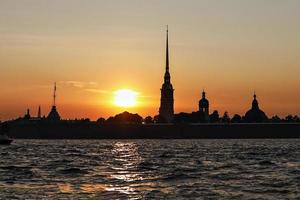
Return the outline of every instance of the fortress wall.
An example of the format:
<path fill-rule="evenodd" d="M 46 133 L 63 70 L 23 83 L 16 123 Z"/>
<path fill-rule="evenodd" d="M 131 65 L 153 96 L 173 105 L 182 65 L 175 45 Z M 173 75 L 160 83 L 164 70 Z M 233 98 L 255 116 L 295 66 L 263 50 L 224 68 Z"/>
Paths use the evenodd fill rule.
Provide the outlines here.
<path fill-rule="evenodd" d="M 159 125 L 155 124 L 151 125 L 135 125 L 131 124 L 113 125 L 100 125 L 93 123 L 80 124 L 64 123 L 59 123 L 55 124 L 45 124 L 15 125 L 10 128 L 9 135 L 15 138 L 30 139 L 166 139 L 170 138 L 175 139 L 192 139 L 196 138 L 203 139 L 205 138 L 210 139 L 226 139 L 235 138 L 239 139 L 248 138 L 300 138 L 300 124 L 203 124 L 181 125 L 175 125 L 171 124 L 163 125 Z"/>

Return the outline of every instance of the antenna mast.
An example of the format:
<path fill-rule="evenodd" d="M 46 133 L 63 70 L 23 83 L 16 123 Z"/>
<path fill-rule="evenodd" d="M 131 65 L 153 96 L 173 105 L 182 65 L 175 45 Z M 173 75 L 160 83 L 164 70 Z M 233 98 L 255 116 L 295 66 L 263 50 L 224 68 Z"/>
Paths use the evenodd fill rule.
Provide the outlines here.
<path fill-rule="evenodd" d="M 56 81 L 54 84 L 53 100 L 53 106 L 56 106 Z"/>

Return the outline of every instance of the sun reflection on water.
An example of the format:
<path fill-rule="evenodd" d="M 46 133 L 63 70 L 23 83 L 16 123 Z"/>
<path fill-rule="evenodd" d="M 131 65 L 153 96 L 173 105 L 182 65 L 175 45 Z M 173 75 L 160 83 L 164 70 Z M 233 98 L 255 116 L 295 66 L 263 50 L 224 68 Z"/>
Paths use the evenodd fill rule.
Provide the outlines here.
<path fill-rule="evenodd" d="M 98 184 L 82 184 L 80 188 L 83 191 L 81 192 L 88 193 L 102 192 L 107 190 L 107 188 L 105 184 L 101 184 L 97 183 Z"/>
<path fill-rule="evenodd" d="M 67 183 L 59 183 L 58 186 L 60 192 L 65 193 L 70 193 L 74 192 L 73 186 L 71 184 Z"/>
<path fill-rule="evenodd" d="M 118 194 L 135 195 L 138 193 L 137 188 L 142 187 L 138 182 L 143 180 L 142 173 L 138 169 L 139 164 L 144 160 L 139 153 L 138 145 L 134 142 L 116 142 L 112 144 L 112 149 L 109 150 L 111 155 L 106 161 L 106 167 L 100 167 L 102 168 L 95 167 L 93 173 L 91 173 L 91 182 L 89 182 L 78 185 L 70 183 L 61 183 L 57 184 L 58 189 L 61 193 L 72 194 L 78 193 L 101 194 L 108 192 L 114 192 Z M 105 183 L 101 183 L 101 177 L 105 177 L 108 181 Z M 98 181 L 96 177 L 100 177 Z"/>
<path fill-rule="evenodd" d="M 139 153 L 137 144 L 133 142 L 117 142 L 113 145 L 112 154 L 112 161 L 111 161 L 113 172 L 114 173 L 110 174 L 110 179 L 119 181 L 114 185 L 108 185 L 110 186 L 106 189 L 109 191 L 119 191 L 117 192 L 128 194 L 134 192 L 134 189 L 127 183 L 138 181 L 143 179 L 141 173 L 139 173 L 137 169 L 139 164 L 143 160 Z M 121 185 L 125 182 L 127 186 L 123 186 Z"/>

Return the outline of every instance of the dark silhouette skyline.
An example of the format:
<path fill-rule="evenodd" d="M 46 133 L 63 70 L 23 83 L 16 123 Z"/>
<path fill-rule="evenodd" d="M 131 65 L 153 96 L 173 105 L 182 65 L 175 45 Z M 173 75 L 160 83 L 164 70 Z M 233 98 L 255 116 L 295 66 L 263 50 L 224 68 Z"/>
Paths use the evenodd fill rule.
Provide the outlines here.
<path fill-rule="evenodd" d="M 144 11 L 139 5 L 132 2 L 127 4 L 125 10 L 115 2 L 112 10 L 108 10 L 98 2 L 86 3 L 84 7 L 75 8 L 76 12 L 56 11 L 56 6 L 51 6 L 51 2 L 41 2 L 34 0 L 39 9 L 29 4 L 22 4 L 20 9 L 28 12 L 17 12 L 14 3 L 8 0 L 3 7 L 3 28 L 8 31 L 3 35 L 1 70 L 2 78 L 0 104 L 0 121 L 12 119 L 22 115 L 29 106 L 32 115 L 37 113 L 38 105 L 42 105 L 42 113 L 47 116 L 52 105 L 49 99 L 49 88 L 56 81 L 62 95 L 57 100 L 57 110 L 63 118 L 89 117 L 95 121 L 100 114 L 106 118 L 123 111 L 111 103 L 111 93 L 117 90 L 127 88 L 139 92 L 142 103 L 139 107 L 132 107 L 127 111 L 140 113 L 143 117 L 157 114 L 160 106 L 159 102 L 165 64 L 165 25 L 169 23 L 169 54 L 171 81 L 174 88 L 174 113 L 196 111 L 199 93 L 204 87 L 210 101 L 210 112 L 216 109 L 222 114 L 227 110 L 230 114 L 237 113 L 244 116 L 249 98 L 255 89 L 260 97 L 261 106 L 267 115 L 278 115 L 282 117 L 289 114 L 300 114 L 300 93 L 297 89 L 300 85 L 299 76 L 300 72 L 298 54 L 300 46 L 297 42 L 300 29 L 297 26 L 299 1 L 279 1 L 275 4 L 281 12 L 277 14 L 269 2 L 261 1 L 247 3 L 242 1 L 220 2 L 218 7 L 212 2 L 191 1 L 192 3 L 178 2 L 169 4 L 164 1 L 154 3 L 149 1 L 140 2 Z M 165 12 L 171 5 L 176 7 L 167 14 Z M 68 11 L 68 2 L 57 7 L 63 6 Z M 85 15 L 78 15 L 83 8 Z M 122 16 L 127 9 L 127 17 Z"/>
<path fill-rule="evenodd" d="M 152 123 L 255 123 L 272 122 L 276 123 L 283 122 L 299 122 L 299 117 L 297 116 L 289 115 L 282 119 L 276 115 L 269 119 L 265 112 L 259 108 L 259 104 L 255 92 L 254 94 L 251 108 L 242 116 L 238 114 L 234 114 L 232 118 L 230 118 L 229 114 L 226 110 L 221 118 L 218 110 L 214 110 L 211 114 L 209 108 L 210 104 L 208 99 L 206 97 L 206 92 L 202 90 L 202 96 L 198 103 L 198 110 L 191 113 L 182 112 L 175 114 L 174 111 L 174 89 L 171 80 L 170 70 L 169 53 L 169 31 L 167 26 L 166 35 L 166 51 L 164 81 L 161 88 L 161 95 L 158 115 L 154 116 L 155 117 L 148 116 L 144 119 L 137 114 L 132 114 L 125 111 L 125 112 L 119 114 L 114 117 L 109 117 L 106 120 L 101 117 L 96 121 L 101 121 L 101 123 L 123 123 L 121 122 L 129 123 L 137 116 L 142 119 L 137 120 L 133 120 L 133 123 L 143 123 L 147 124 Z M 37 120 L 60 121 L 61 117 L 57 109 L 56 103 L 57 91 L 57 86 L 55 81 L 53 92 L 53 103 L 47 117 L 42 117 L 41 106 L 38 107 L 38 112 L 36 117 L 31 117 L 29 108 L 23 118 L 18 118 L 24 120 Z M 91 121 L 88 117 L 87 119 L 83 119 L 83 121 Z M 135 117 L 130 117 L 131 115 L 135 115 Z"/>

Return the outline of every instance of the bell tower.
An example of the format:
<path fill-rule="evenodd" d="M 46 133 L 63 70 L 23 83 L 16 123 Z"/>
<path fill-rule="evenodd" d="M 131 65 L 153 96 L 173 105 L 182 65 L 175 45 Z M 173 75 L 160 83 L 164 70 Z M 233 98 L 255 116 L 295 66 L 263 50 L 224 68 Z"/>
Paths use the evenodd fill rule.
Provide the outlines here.
<path fill-rule="evenodd" d="M 165 122 L 168 123 L 172 122 L 174 114 L 174 99 L 173 95 L 174 91 L 173 87 L 171 83 L 171 78 L 169 70 L 169 55 L 168 36 L 168 28 L 167 26 L 166 35 L 166 62 L 164 78 L 164 82 L 161 89 L 161 95 L 159 112 L 159 116 L 161 120 L 161 122 Z"/>

